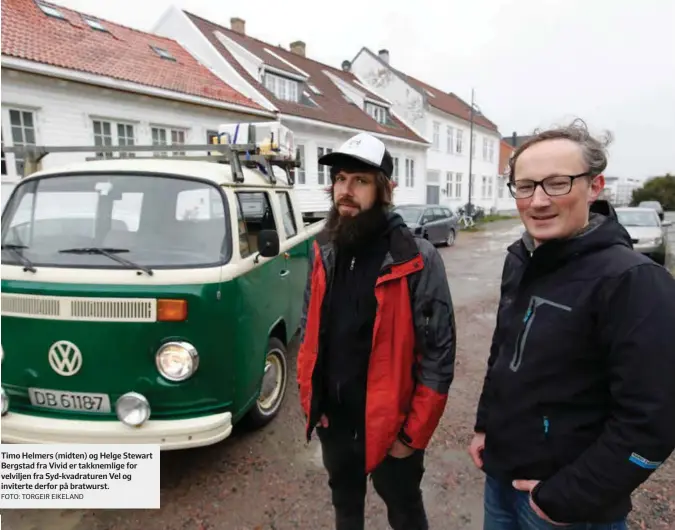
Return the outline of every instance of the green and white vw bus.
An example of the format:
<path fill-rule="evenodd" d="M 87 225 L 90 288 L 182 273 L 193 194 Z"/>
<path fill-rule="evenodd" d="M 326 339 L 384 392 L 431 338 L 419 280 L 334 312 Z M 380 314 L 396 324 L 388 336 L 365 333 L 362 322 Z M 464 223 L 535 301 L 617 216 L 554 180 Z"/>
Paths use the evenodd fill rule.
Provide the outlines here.
<path fill-rule="evenodd" d="M 166 450 L 213 444 L 229 436 L 235 423 L 243 419 L 261 427 L 275 417 L 284 398 L 288 375 L 286 347 L 299 325 L 312 241 L 323 223 L 305 226 L 294 197 L 291 171 L 297 162 L 271 154 L 262 155 L 256 145 L 220 145 L 182 146 L 181 151 L 211 151 L 207 157 L 130 157 L 128 153 L 30 174 L 16 186 L 2 214 L 1 328 L 2 352 L 2 441 L 12 443 L 153 443 Z M 90 147 L 36 148 L 23 154 L 30 160 L 54 151 L 94 151 Z M 157 150 L 151 146 L 97 147 L 102 153 Z"/>

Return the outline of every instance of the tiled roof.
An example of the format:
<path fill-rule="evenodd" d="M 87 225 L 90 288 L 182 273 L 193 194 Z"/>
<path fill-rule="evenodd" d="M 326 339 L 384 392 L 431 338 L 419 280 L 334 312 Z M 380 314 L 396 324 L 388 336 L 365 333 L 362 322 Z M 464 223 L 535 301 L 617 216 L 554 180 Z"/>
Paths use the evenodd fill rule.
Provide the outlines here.
<path fill-rule="evenodd" d="M 356 105 L 346 100 L 342 92 L 330 78 L 322 72 L 327 71 L 365 93 L 374 100 L 383 101 L 366 88 L 359 86 L 356 77 L 349 73 L 296 54 L 278 46 L 272 45 L 216 24 L 191 13 L 184 12 L 190 19 L 220 53 L 237 71 L 241 76 L 262 93 L 284 114 L 290 115 L 371 132 L 378 133 L 420 142 L 428 143 L 392 115 L 393 126 L 382 125 Z M 306 90 L 317 104 L 317 107 L 278 99 L 257 80 L 252 77 L 215 35 L 217 30 L 262 60 L 265 64 L 292 74 L 299 75 L 297 71 L 286 63 L 264 50 L 270 50 L 309 75 L 309 82 L 323 94 L 317 95 L 310 90 Z"/>
<path fill-rule="evenodd" d="M 429 105 L 439 110 L 467 121 L 470 121 L 471 106 L 453 93 L 447 93 L 439 90 L 409 75 L 403 74 L 410 84 L 423 91 L 429 92 L 426 95 Z M 496 132 L 498 131 L 497 126 L 485 117 L 481 115 L 474 115 L 474 123 L 478 125 Z"/>
<path fill-rule="evenodd" d="M 508 143 L 505 139 L 500 139 L 499 163 L 499 167 L 498 169 L 500 174 L 504 174 L 508 166 L 508 163 L 512 155 L 515 150 L 515 148 Z"/>
<path fill-rule="evenodd" d="M 2 55 L 81 72 L 89 73 L 166 90 L 243 106 L 259 110 L 264 109 L 252 100 L 235 90 L 213 74 L 175 41 L 132 29 L 88 15 L 86 17 L 101 24 L 105 31 L 94 29 L 86 22 L 82 13 L 44 2 L 40 3 L 57 10 L 64 18 L 47 15 L 34 0 L 2 0 Z M 151 46 L 166 50 L 175 60 L 162 58 Z"/>

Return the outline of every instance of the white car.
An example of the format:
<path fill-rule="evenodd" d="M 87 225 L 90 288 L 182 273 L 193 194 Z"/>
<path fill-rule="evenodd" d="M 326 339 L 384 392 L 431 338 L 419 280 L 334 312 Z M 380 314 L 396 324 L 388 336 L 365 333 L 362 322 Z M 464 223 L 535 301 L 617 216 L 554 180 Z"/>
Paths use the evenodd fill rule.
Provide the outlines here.
<path fill-rule="evenodd" d="M 661 221 L 656 211 L 653 208 L 625 207 L 616 209 L 618 220 L 626 229 L 630 235 L 633 243 L 633 249 L 648 256 L 661 265 L 665 265 L 667 253 L 667 238 L 666 229 L 673 223 L 670 221 Z"/>

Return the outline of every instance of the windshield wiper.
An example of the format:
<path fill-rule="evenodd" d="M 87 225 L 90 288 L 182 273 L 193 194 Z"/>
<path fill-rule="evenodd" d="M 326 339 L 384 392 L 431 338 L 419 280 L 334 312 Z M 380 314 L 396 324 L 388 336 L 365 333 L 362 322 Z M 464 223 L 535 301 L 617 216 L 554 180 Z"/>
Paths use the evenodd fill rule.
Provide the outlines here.
<path fill-rule="evenodd" d="M 60 253 L 85 254 L 100 254 L 129 267 L 141 270 L 152 276 L 153 272 L 150 268 L 133 262 L 116 255 L 118 253 L 129 252 L 129 249 L 114 248 L 106 247 L 83 247 L 79 248 L 72 248 L 59 250 Z"/>
<path fill-rule="evenodd" d="M 24 266 L 24 271 L 37 272 L 31 261 L 22 254 L 21 250 L 29 248 L 27 246 L 19 244 L 4 244 L 1 246 L 1 250 L 8 250 L 12 252 L 21 262 Z"/>

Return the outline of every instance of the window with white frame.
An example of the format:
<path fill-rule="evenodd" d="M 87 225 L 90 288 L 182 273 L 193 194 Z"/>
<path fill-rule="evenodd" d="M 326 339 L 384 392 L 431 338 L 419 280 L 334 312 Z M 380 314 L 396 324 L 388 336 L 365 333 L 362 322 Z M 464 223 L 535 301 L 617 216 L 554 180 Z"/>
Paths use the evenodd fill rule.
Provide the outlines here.
<path fill-rule="evenodd" d="M 498 198 L 503 199 L 505 195 L 506 181 L 505 177 L 499 176 L 497 178 L 497 182 L 498 190 L 497 188 Z"/>
<path fill-rule="evenodd" d="M 456 154 L 460 154 L 460 156 L 463 152 L 463 134 L 464 130 L 458 129 L 456 131 Z"/>
<path fill-rule="evenodd" d="M 457 198 L 461 199 L 462 195 L 462 182 L 463 174 L 459 172 L 455 174 L 455 190 L 454 197 Z"/>
<path fill-rule="evenodd" d="M 379 123 L 386 124 L 387 120 L 387 109 L 381 106 L 368 102 L 366 102 L 365 107 L 367 113 L 374 119 Z"/>
<path fill-rule="evenodd" d="M 490 198 L 488 196 L 488 177 L 486 176 L 482 176 L 481 183 L 481 197 L 484 199 Z"/>
<path fill-rule="evenodd" d="M 288 101 L 297 102 L 299 101 L 299 82 L 295 80 L 267 72 L 264 74 L 264 87 L 274 94 L 277 99 Z"/>
<path fill-rule="evenodd" d="M 317 164 L 318 184 L 323 185 L 330 181 L 330 167 L 325 165 Z M 317 161 L 326 154 L 332 153 L 333 151 L 331 148 L 319 147 L 317 149 Z"/>
<path fill-rule="evenodd" d="M 92 126 L 95 146 L 131 146 L 135 145 L 135 128 L 133 124 L 106 120 L 92 119 Z M 97 153 L 96 156 L 100 158 L 113 158 L 114 153 Z M 120 158 L 131 157 L 135 157 L 135 153 L 121 153 Z"/>
<path fill-rule="evenodd" d="M 453 178 L 454 176 L 452 172 L 447 172 L 446 175 L 446 194 L 448 198 L 453 198 L 454 189 L 454 185 Z"/>
<path fill-rule="evenodd" d="M 399 158 L 397 157 L 393 157 L 393 166 L 392 177 L 392 181 L 398 184 L 399 180 Z"/>
<path fill-rule="evenodd" d="M 494 180 L 492 176 L 488 176 L 487 179 L 487 198 L 492 200 L 493 196 L 493 192 Z"/>
<path fill-rule="evenodd" d="M 305 145 L 297 145 L 296 150 L 296 157 L 300 163 L 300 166 L 295 169 L 296 173 L 295 181 L 299 184 L 305 184 L 306 182 L 305 149 Z"/>
<path fill-rule="evenodd" d="M 450 126 L 447 126 L 447 143 L 446 147 L 447 153 L 452 154 L 454 153 L 454 128 Z"/>
<path fill-rule="evenodd" d="M 433 122 L 433 147 L 436 151 L 440 149 L 440 123 L 438 122 Z"/>
<path fill-rule="evenodd" d="M 31 145 L 36 145 L 36 139 L 35 116 L 34 112 L 25 110 L 13 109 L 8 109 L 11 129 L 12 145 L 16 147 Z M 17 176 L 23 176 L 25 160 L 22 154 L 14 154 L 15 167 Z"/>
<path fill-rule="evenodd" d="M 483 150 L 482 155 L 483 153 L 483 160 L 486 161 L 488 160 L 488 146 L 489 140 L 487 137 L 483 137 L 483 141 L 482 146 Z"/>
<path fill-rule="evenodd" d="M 491 164 L 494 160 L 495 150 L 495 140 L 491 139 L 489 141 L 488 156 L 488 160 Z"/>
<path fill-rule="evenodd" d="M 414 187 L 414 159 L 406 158 L 405 163 L 406 167 L 405 168 L 405 181 L 406 187 L 410 188 Z"/>
<path fill-rule="evenodd" d="M 0 133 L 1 135 L 2 149 L 1 170 L 1 175 L 7 175 L 7 168 L 5 155 L 4 148 L 4 133 Z"/>
<path fill-rule="evenodd" d="M 186 143 L 186 131 L 183 129 L 154 126 L 151 129 L 152 145 L 156 146 L 183 145 Z M 160 151 L 152 153 L 155 156 L 167 156 L 167 151 Z M 186 152 L 178 151 L 173 151 L 173 155 L 184 155 Z"/>

